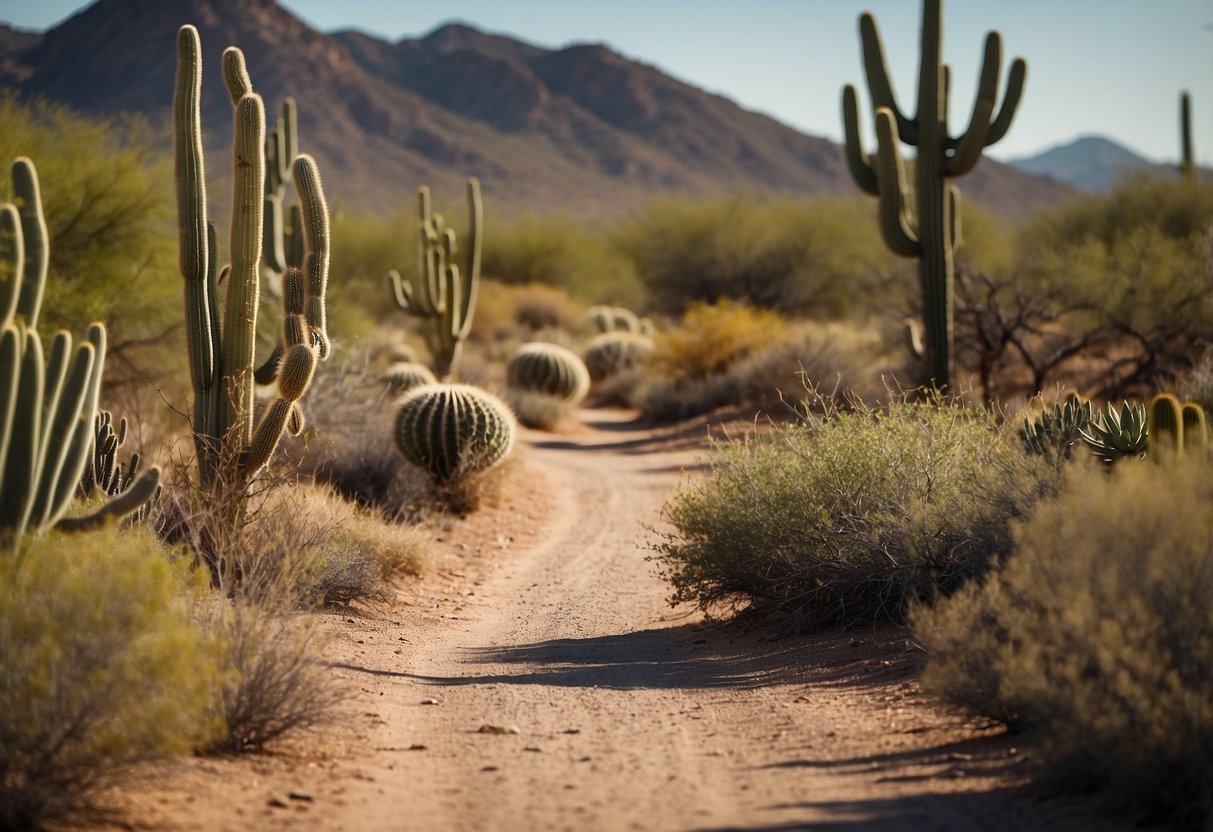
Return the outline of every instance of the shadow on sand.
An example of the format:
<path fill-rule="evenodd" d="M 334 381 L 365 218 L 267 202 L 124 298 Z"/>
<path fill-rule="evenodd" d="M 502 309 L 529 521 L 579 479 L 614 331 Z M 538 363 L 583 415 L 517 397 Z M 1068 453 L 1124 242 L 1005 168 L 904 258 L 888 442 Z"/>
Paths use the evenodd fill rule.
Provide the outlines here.
<path fill-rule="evenodd" d="M 486 665 L 490 672 L 441 677 L 344 665 L 335 666 L 358 672 L 412 679 L 423 683 L 446 686 L 490 684 L 537 685 L 617 689 L 695 689 L 718 688 L 746 689 L 781 684 L 847 687 L 885 684 L 906 678 L 920 655 L 908 647 L 904 631 L 892 628 L 858 634 L 833 632 L 814 636 L 772 640 L 767 634 L 739 631 L 736 625 L 695 623 L 583 638 L 565 638 L 501 648 L 470 648 L 462 652 L 469 672 Z M 515 673 L 510 666 L 521 666 Z"/>

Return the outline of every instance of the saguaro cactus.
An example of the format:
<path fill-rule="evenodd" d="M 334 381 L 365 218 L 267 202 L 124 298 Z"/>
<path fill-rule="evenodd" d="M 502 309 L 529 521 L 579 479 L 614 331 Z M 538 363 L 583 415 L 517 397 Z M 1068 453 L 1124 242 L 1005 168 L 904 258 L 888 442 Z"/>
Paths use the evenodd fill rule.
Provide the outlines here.
<path fill-rule="evenodd" d="M 479 286 L 483 221 L 483 210 L 478 179 L 470 178 L 466 184 L 469 210 L 469 229 L 465 264 L 462 269 L 454 262 L 457 252 L 455 231 L 445 225 L 441 215 L 431 213 L 429 188 L 422 186 L 418 192 L 419 214 L 419 279 L 422 288 L 419 293 L 393 269 L 388 276 L 397 305 L 406 313 L 428 320 L 427 341 L 433 360 L 433 369 L 438 378 L 445 379 L 455 376 L 463 343 L 471 329 Z"/>
<path fill-rule="evenodd" d="M 924 0 L 916 116 L 908 117 L 896 102 L 876 22 L 872 14 L 864 13 L 859 22 L 864 64 L 875 117 L 878 147 L 873 157 L 863 151 L 859 131 L 857 96 L 852 84 L 843 89 L 843 116 L 847 160 L 852 176 L 861 189 L 879 197 L 880 228 L 887 245 L 894 253 L 918 259 L 930 380 L 941 389 L 951 385 L 954 253 L 960 239 L 959 192 L 949 181 L 970 171 L 980 160 L 982 149 L 1000 140 L 1009 128 L 1020 99 L 1026 74 L 1026 63 L 1018 58 L 1012 62 L 1005 94 L 995 117 L 1001 58 L 1001 37 L 996 31 L 987 34 L 976 99 L 966 131 L 955 137 L 948 132 L 949 67 L 941 62 L 941 0 Z M 916 148 L 913 188 L 905 176 L 898 140 Z"/>
<path fill-rule="evenodd" d="M 1190 96 L 1185 90 L 1180 96 L 1180 127 L 1181 153 L 1180 172 L 1188 177 L 1194 175 L 1196 170 L 1193 158 L 1190 103 Z"/>
<path fill-rule="evenodd" d="M 148 500 L 158 484 L 159 470 L 153 467 L 144 472 L 124 494 L 87 517 L 63 519 L 91 454 L 94 421 L 104 363 L 106 336 L 104 325 L 95 322 L 72 358 L 72 339 L 68 331 L 57 332 L 45 357 L 36 326 L 46 282 L 49 250 L 36 170 L 29 158 L 16 159 L 12 171 L 14 192 L 22 207 L 20 212 L 13 204 L 0 205 L 0 541 L 15 548 L 27 530 L 39 531 L 57 525 L 66 529 L 84 530 L 135 510 Z"/>
<path fill-rule="evenodd" d="M 254 339 L 260 295 L 259 262 L 262 256 L 265 194 L 265 116 L 261 98 L 253 91 L 241 51 L 229 46 L 223 57 L 223 76 L 234 105 L 233 154 L 233 201 L 230 245 L 231 261 L 222 323 L 217 306 L 214 228 L 208 224 L 200 117 L 201 47 L 197 29 L 186 24 L 178 32 L 178 61 L 174 107 L 176 170 L 181 270 L 185 283 L 187 341 L 194 392 L 194 432 L 201 482 L 206 489 L 223 479 L 238 486 L 265 465 L 286 428 L 302 430 L 302 415 L 296 404 L 309 385 L 317 361 L 328 356 L 325 303 L 329 255 L 327 207 L 314 160 L 304 154 L 293 160 L 292 173 L 301 204 L 305 254 L 302 269 L 287 269 L 283 291 L 283 338 L 279 356 L 256 381 L 278 381 L 278 394 L 258 423 L 254 418 Z"/>

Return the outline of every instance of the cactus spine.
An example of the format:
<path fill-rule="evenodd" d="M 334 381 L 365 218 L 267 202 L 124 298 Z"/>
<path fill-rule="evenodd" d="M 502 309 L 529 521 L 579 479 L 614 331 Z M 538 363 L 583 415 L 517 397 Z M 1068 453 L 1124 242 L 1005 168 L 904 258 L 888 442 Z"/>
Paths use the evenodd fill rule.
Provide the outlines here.
<path fill-rule="evenodd" d="M 292 174 L 301 202 L 305 247 L 302 270 L 289 270 L 284 279 L 283 343 L 277 358 L 259 373 L 254 373 L 254 339 L 260 295 L 259 265 L 263 246 L 266 175 L 264 110 L 260 96 L 253 91 L 241 51 L 231 46 L 223 54 L 223 77 L 234 106 L 233 141 L 233 203 L 230 243 L 231 261 L 222 325 L 217 307 L 214 229 L 208 224 L 200 118 L 201 46 L 196 28 L 186 25 L 177 32 L 178 63 L 174 102 L 175 150 L 181 272 L 184 278 L 188 349 L 194 393 L 194 430 L 201 484 L 208 489 L 222 480 L 239 484 L 254 475 L 268 460 L 284 431 L 291 426 L 302 429 L 302 415 L 296 403 L 308 387 L 317 361 L 328 356 L 329 343 L 325 327 L 325 296 L 329 255 L 327 209 L 314 160 L 302 154 L 293 161 Z M 278 396 L 257 423 L 254 418 L 253 381 L 272 382 L 279 381 Z"/>
<path fill-rule="evenodd" d="M 40 531 L 57 524 L 66 529 L 89 528 L 138 509 L 158 483 L 159 470 L 151 467 L 136 482 L 139 491 L 119 503 L 111 503 L 86 518 L 63 520 L 89 459 L 105 354 L 106 334 L 103 324 L 94 323 L 73 355 L 71 335 L 65 331 L 56 332 L 46 357 L 36 327 L 47 278 L 49 247 L 36 170 L 30 159 L 18 158 L 12 168 L 14 191 L 23 204 L 20 212 L 11 204 L 0 207 L 0 318 L 0 538 L 15 549 L 26 531 Z"/>
<path fill-rule="evenodd" d="M 455 230 L 445 226 L 442 216 L 431 212 L 429 188 L 422 186 L 418 192 L 419 218 L 419 293 L 394 270 L 388 273 L 396 303 L 404 312 L 427 320 L 429 324 L 426 334 L 436 376 L 442 380 L 455 377 L 463 344 L 471 329 L 479 286 L 483 221 L 483 210 L 478 179 L 470 178 L 467 183 L 467 197 L 469 209 L 469 227 L 465 265 L 461 270 L 455 261 L 457 250 Z"/>
<path fill-rule="evenodd" d="M 506 404 L 488 392 L 472 386 L 457 384 L 430 384 L 413 388 L 401 398 L 395 428 L 397 447 L 406 460 L 427 470 L 438 486 L 499 464 L 512 450 L 515 431 L 513 413 Z"/>
<path fill-rule="evenodd" d="M 1012 63 L 1002 105 L 994 117 L 1001 64 L 1001 37 L 996 31 L 987 34 L 977 96 L 967 129 L 957 137 L 949 134 L 947 121 L 948 67 L 941 62 L 941 0 L 924 0 L 916 116 L 906 116 L 895 99 L 875 18 L 867 12 L 860 17 L 860 32 L 865 69 L 875 117 L 878 147 L 873 157 L 863 152 L 859 132 L 857 94 L 852 84 L 843 90 L 843 116 L 847 161 L 854 180 L 862 190 L 879 197 L 879 218 L 883 237 L 892 252 L 918 259 L 930 381 L 941 389 L 951 385 L 953 365 L 952 343 L 954 254 L 960 240 L 959 191 L 948 181 L 969 172 L 980 160 L 982 149 L 1000 140 L 1008 130 L 1022 94 L 1027 64 L 1017 57 Z M 917 148 L 913 187 L 906 181 L 898 140 Z"/>

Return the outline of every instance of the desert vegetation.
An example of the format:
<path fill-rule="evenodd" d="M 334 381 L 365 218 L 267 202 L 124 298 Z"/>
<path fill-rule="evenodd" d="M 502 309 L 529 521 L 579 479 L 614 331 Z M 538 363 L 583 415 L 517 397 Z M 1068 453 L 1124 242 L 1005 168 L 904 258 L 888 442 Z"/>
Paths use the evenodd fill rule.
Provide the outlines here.
<path fill-rule="evenodd" d="M 1103 790 L 1135 816 L 1198 828 L 1213 819 L 1213 621 L 1207 601 L 1213 576 L 1210 454 L 1206 420 L 1213 393 L 1213 184 L 1198 174 L 1130 177 L 1106 195 L 1078 197 L 1013 224 L 967 208 L 962 233 L 954 184 L 1010 126 L 1025 76 L 1017 60 L 996 109 L 999 41 L 988 45 L 978 116 L 956 137 L 906 119 L 881 72 L 869 73 L 879 148 L 863 152 L 856 90 L 844 92 L 848 163 L 865 198 L 742 193 L 723 199 L 666 198 L 641 206 L 626 219 L 588 224 L 565 217 L 495 217 L 474 176 L 466 180 L 466 220 L 445 220 L 422 185 L 415 206 L 373 218 L 332 210 L 290 98 L 273 129 L 239 48 L 224 51 L 220 74 L 233 106 L 231 205 L 209 204 L 201 119 L 202 52 L 196 29 L 179 31 L 172 159 L 154 149 L 146 124 L 99 121 L 0 96 L 0 149 L 15 159 L 0 209 L 0 776 L 0 826 L 19 828 L 96 818 L 108 788 L 146 763 L 180 754 L 247 754 L 334 723 L 350 693 L 326 661 L 317 613 L 391 603 L 394 589 L 425 574 L 430 530 L 477 511 L 527 475 L 512 456 L 531 430 L 573 433 L 591 407 L 630 408 L 644 425 L 723 417 L 749 428 L 712 444 L 707 472 L 690 477 L 665 507 L 666 531 L 651 533 L 652 557 L 677 603 L 792 631 L 903 626 L 927 655 L 922 684 L 947 702 L 1018 730 L 1039 754 L 1041 780 L 1064 790 Z M 938 3 L 926 3 L 923 99 L 939 100 Z M 862 19 L 863 51 L 873 66 L 883 49 L 874 19 Z M 897 145 L 917 144 L 912 186 Z"/>

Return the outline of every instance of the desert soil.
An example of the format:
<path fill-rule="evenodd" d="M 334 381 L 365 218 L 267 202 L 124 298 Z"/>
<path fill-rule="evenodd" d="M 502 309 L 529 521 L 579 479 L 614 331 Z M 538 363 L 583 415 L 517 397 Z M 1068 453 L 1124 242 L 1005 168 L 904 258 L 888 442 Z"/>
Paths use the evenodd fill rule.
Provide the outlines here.
<path fill-rule="evenodd" d="M 563 435 L 528 433 L 511 491 L 485 510 L 436 530 L 435 561 L 429 575 L 400 588 L 394 603 L 324 615 L 333 671 L 350 687 L 344 717 L 324 733 L 243 758 L 187 760 L 119 796 L 123 828 L 144 830 L 914 830 L 1059 830 L 1115 828 L 1084 804 L 1033 798 L 1024 787 L 1031 760 L 995 727 L 979 724 L 925 699 L 914 680 L 923 656 L 900 629 L 788 637 L 707 621 L 696 612 L 667 605 L 668 588 L 646 555 L 665 500 L 703 463 L 706 425 L 663 431 L 633 429 L 624 413 L 584 412 L 585 428 Z"/>

